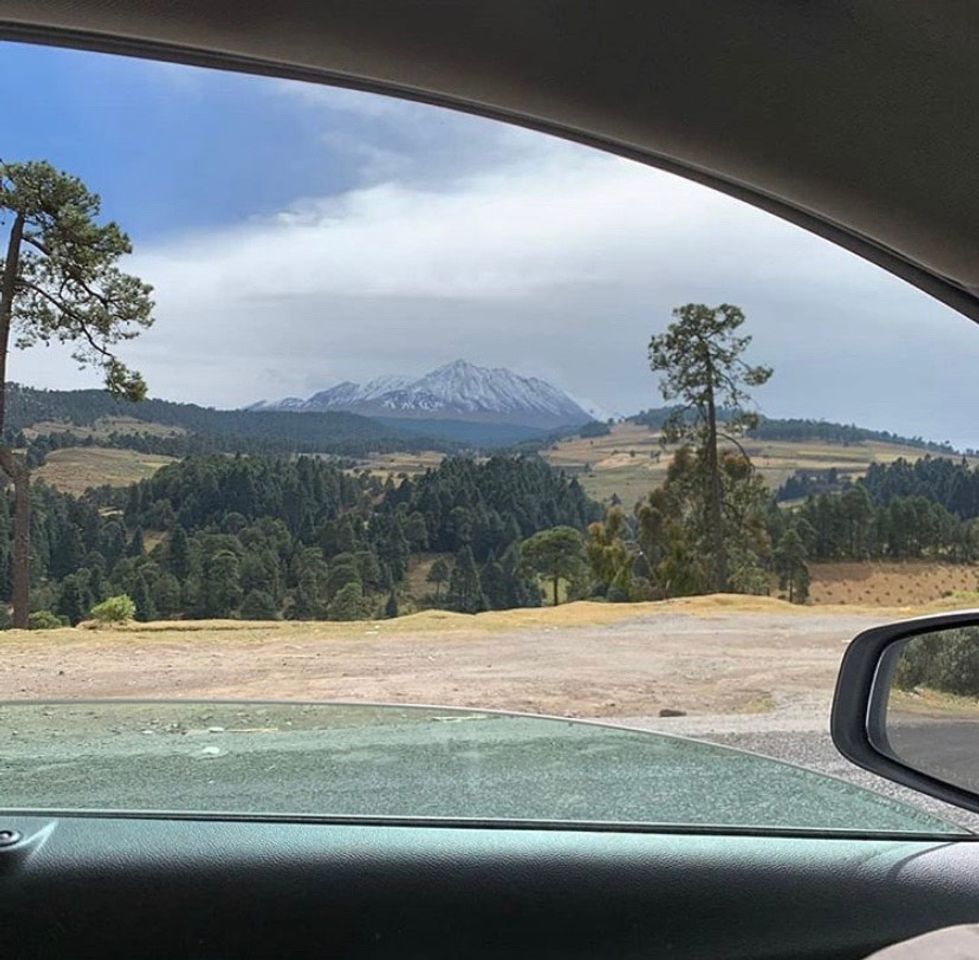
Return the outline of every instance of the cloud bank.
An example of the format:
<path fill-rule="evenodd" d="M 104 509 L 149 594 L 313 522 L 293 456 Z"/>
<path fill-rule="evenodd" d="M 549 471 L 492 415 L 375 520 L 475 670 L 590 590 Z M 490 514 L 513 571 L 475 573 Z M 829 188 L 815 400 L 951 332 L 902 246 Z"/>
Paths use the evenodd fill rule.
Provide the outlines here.
<path fill-rule="evenodd" d="M 324 164 L 339 150 L 363 156 L 363 175 L 354 187 L 332 195 L 300 197 L 276 213 L 138 250 L 128 266 L 157 287 L 158 324 L 127 352 L 145 371 L 156 395 L 223 405 L 322 389 L 342 379 L 360 380 L 387 373 L 417 374 L 455 356 L 545 377 L 571 392 L 623 414 L 660 402 L 644 356 L 648 337 L 669 323 L 671 307 L 689 301 L 739 303 L 747 312 L 754 359 L 774 365 L 775 377 L 756 399 L 770 414 L 822 416 L 979 446 L 973 370 L 979 355 L 979 333 L 970 323 L 864 261 L 769 215 L 668 174 L 546 137 L 428 108 L 348 92 L 293 88 L 324 121 Z"/>

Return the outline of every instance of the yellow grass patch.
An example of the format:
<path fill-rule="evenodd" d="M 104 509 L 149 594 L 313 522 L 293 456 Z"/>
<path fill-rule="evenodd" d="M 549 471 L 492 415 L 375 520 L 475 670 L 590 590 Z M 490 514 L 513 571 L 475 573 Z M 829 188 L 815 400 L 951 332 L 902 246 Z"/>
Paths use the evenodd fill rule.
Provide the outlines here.
<path fill-rule="evenodd" d="M 65 492 L 77 495 L 90 487 L 103 485 L 124 486 L 150 477 L 161 467 L 173 462 L 176 458 L 128 450 L 92 447 L 66 447 L 52 452 L 47 456 L 45 464 L 33 472 L 33 477 Z"/>
<path fill-rule="evenodd" d="M 148 635 L 161 642 L 195 633 L 235 635 L 235 640 L 259 642 L 280 638 L 311 636 L 319 637 L 394 634 L 413 632 L 437 633 L 458 630 L 498 631 L 534 627 L 561 629 L 619 623 L 649 616 L 677 613 L 705 616 L 738 613 L 804 614 L 807 608 L 771 597 L 720 594 L 649 602 L 613 604 L 596 601 L 577 601 L 551 606 L 465 614 L 439 609 L 423 610 L 396 618 L 356 621 L 324 621 L 164 620 L 145 623 L 107 624 L 85 621 L 79 627 L 30 632 L 30 636 L 62 637 L 69 640 L 90 632 L 125 637 L 144 638 Z M 22 631 L 0 632 L 0 642 L 28 636 Z"/>
<path fill-rule="evenodd" d="M 416 452 L 398 452 L 372 455 L 358 461 L 354 472 L 368 471 L 384 480 L 389 476 L 396 478 L 399 473 L 411 475 L 422 473 L 429 469 L 437 467 L 445 457 L 443 453 L 436 451 L 420 451 Z"/>

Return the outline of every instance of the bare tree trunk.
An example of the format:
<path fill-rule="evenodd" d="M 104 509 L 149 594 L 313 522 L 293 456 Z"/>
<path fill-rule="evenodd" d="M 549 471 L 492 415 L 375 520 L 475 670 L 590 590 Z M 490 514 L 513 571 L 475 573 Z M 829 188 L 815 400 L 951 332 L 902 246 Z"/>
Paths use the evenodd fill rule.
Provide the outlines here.
<path fill-rule="evenodd" d="M 14 627 L 27 628 L 29 597 L 30 500 L 29 488 L 30 478 L 25 458 L 19 457 L 8 447 L 0 447 L 0 468 L 14 484 L 15 509 L 14 518 L 12 617 Z M 13 304 L 19 267 L 19 259 L 25 219 L 23 213 L 19 213 L 15 219 L 9 236 L 0 293 L 0 435 L 5 428 L 6 390 L 6 367 L 13 310 Z"/>
<path fill-rule="evenodd" d="M 26 629 L 28 625 L 29 595 L 30 523 L 30 476 L 25 457 L 15 453 L 8 447 L 0 447 L 0 467 L 14 482 L 14 503 L 12 589 L 12 627 Z"/>
<path fill-rule="evenodd" d="M 716 415 L 713 386 L 709 384 L 707 393 L 708 427 L 707 448 L 706 452 L 708 476 L 708 520 L 710 528 L 709 534 L 712 548 L 712 570 L 711 587 L 713 592 L 718 593 L 725 592 L 728 587 L 727 559 L 724 538 L 722 510 L 722 487 L 719 463 Z"/>

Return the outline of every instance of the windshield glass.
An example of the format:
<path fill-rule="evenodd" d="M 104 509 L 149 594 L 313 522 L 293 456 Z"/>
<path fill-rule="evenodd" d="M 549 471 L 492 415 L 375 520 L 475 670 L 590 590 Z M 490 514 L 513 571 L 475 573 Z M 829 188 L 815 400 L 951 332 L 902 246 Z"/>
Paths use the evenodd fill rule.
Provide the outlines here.
<path fill-rule="evenodd" d="M 0 709 L 0 723 L 18 733 L 4 753 L 3 784 L 6 805 L 13 808 L 74 808 L 82 797 L 90 808 L 116 810 L 153 808 L 236 813 L 528 820 L 773 827 L 919 832 L 948 831 L 949 823 L 849 784 L 746 753 L 681 738 L 558 719 L 421 707 L 265 703 L 105 703 L 11 705 Z"/>
<path fill-rule="evenodd" d="M 88 53 L 4 44 L 0 70 L 20 93 L 7 104 L 0 170 L 0 651 L 0 807 L 648 823 L 656 825 L 957 833 L 979 819 L 873 778 L 838 757 L 827 732 L 832 685 L 846 641 L 865 627 L 904 615 L 976 604 L 979 498 L 974 410 L 976 331 L 962 318 L 844 251 L 744 204 L 651 168 L 522 128 L 372 94 Z"/>

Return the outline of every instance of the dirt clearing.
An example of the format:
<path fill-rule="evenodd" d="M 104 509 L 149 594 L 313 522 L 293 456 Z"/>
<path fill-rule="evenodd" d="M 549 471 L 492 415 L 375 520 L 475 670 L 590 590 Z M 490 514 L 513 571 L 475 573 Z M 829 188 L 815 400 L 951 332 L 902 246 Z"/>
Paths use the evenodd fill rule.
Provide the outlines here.
<path fill-rule="evenodd" d="M 584 717 L 656 717 L 662 709 L 699 714 L 765 714 L 827 702 L 846 641 L 865 627 L 902 615 L 902 611 L 794 607 L 774 599 L 721 596 L 636 605 L 579 604 L 467 616 L 434 610 L 389 621 L 342 623 L 262 623 L 206 622 L 160 623 L 105 630 L 73 629 L 31 632 L 7 631 L 0 640 L 0 699 L 143 697 L 347 700 L 441 704 L 515 710 Z"/>
<path fill-rule="evenodd" d="M 974 593 L 979 587 L 979 567 L 972 565 L 960 565 L 912 561 L 903 563 L 847 562 L 810 564 L 811 578 L 810 599 L 816 604 L 878 605 L 887 606 L 899 603 L 922 604 L 958 594 Z M 973 606 L 977 599 L 974 595 L 970 600 Z"/>

